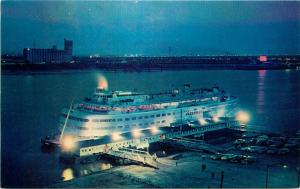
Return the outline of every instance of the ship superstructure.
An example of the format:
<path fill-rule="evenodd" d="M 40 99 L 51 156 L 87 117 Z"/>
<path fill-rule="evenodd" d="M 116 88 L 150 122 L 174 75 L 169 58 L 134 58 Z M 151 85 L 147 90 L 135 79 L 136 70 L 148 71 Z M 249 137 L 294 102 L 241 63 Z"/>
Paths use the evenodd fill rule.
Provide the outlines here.
<path fill-rule="evenodd" d="M 168 92 L 152 94 L 146 94 L 135 91 L 107 91 L 98 87 L 92 96 L 85 99 L 81 103 L 73 105 L 70 112 L 67 108 L 62 111 L 61 126 L 65 125 L 64 135 L 71 135 L 80 138 L 87 138 L 99 137 L 117 132 L 121 133 L 130 131 L 155 127 L 166 127 L 176 125 L 176 123 L 185 123 L 194 121 L 198 121 L 200 125 L 204 125 L 208 121 L 217 121 L 222 117 L 233 116 L 236 111 L 237 105 L 237 98 L 233 96 L 228 95 L 218 87 L 194 89 L 191 89 L 189 83 L 180 90 L 178 89 Z"/>

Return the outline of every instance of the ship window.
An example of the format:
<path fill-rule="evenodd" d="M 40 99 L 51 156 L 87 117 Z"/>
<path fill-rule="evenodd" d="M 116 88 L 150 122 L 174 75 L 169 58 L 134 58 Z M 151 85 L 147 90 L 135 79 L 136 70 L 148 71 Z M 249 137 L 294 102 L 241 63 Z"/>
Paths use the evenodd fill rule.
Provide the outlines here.
<path fill-rule="evenodd" d="M 165 112 L 164 114 L 163 112 L 162 116 L 166 116 Z"/>
<path fill-rule="evenodd" d="M 125 125 L 126 128 L 129 128 L 129 125 Z"/>
<path fill-rule="evenodd" d="M 142 126 L 144 124 L 140 123 L 139 126 Z"/>
<path fill-rule="evenodd" d="M 137 124 L 133 124 L 132 127 L 135 127 L 136 125 Z"/>
<path fill-rule="evenodd" d="M 169 115 L 171 115 L 171 113 L 166 114 Z"/>
<path fill-rule="evenodd" d="M 130 119 L 129 118 L 125 118 L 125 121 L 129 121 Z"/>
<path fill-rule="evenodd" d="M 88 119 L 84 119 L 72 116 L 69 116 L 68 119 L 82 122 L 88 122 L 89 120 Z"/>
<path fill-rule="evenodd" d="M 160 114 L 157 114 L 156 117 L 160 117 Z"/>
<path fill-rule="evenodd" d="M 124 126 L 118 126 L 118 128 L 122 128 Z"/>
<path fill-rule="evenodd" d="M 158 124 L 161 122 L 159 121 L 155 122 Z"/>
<path fill-rule="evenodd" d="M 136 117 L 132 117 L 132 120 L 136 120 Z"/>
<path fill-rule="evenodd" d="M 139 119 L 143 119 L 142 115 L 141 117 L 140 115 Z"/>
<path fill-rule="evenodd" d="M 117 120 L 113 119 L 110 121 L 114 122 Z"/>
<path fill-rule="evenodd" d="M 173 112 L 173 116 L 174 115 L 177 113 Z"/>
<path fill-rule="evenodd" d="M 122 121 L 124 119 L 120 118 L 118 119 L 116 120 L 118 121 Z"/>
<path fill-rule="evenodd" d="M 156 116 L 152 115 L 151 114 L 151 118 L 154 118 Z"/>
<path fill-rule="evenodd" d="M 149 117 L 147 116 L 143 117 L 146 119 Z"/>
<path fill-rule="evenodd" d="M 162 123 L 165 123 L 167 121 L 163 120 Z"/>
<path fill-rule="evenodd" d="M 152 122 L 151 122 L 152 125 L 156 123 Z"/>

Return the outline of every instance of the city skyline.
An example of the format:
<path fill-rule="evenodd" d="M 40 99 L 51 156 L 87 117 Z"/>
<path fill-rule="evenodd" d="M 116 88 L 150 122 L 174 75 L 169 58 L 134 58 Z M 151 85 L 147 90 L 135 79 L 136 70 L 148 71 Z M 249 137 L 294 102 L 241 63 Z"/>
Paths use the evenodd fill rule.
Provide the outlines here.
<path fill-rule="evenodd" d="M 2 33 L 1 37 L 2 43 L 2 53 L 8 53 L 21 54 L 23 48 L 33 46 L 34 41 L 37 48 L 51 48 L 53 44 L 62 47 L 62 39 L 66 38 L 74 40 L 74 55 L 89 55 L 93 54 L 121 56 L 127 54 L 141 54 L 145 56 L 186 55 L 218 55 L 273 54 L 299 54 L 300 50 L 300 30 L 299 2 L 193 2 L 143 2 L 139 1 L 119 2 L 77 2 L 71 1 L 21 2 L 15 1 L 11 2 L 6 1 L 2 3 Z"/>

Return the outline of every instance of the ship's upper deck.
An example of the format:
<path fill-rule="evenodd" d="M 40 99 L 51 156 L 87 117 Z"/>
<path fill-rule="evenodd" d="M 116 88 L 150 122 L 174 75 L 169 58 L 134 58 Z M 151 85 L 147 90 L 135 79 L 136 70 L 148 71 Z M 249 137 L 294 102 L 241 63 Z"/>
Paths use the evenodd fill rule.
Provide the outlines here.
<path fill-rule="evenodd" d="M 224 91 L 219 89 L 219 87 L 214 87 L 210 89 L 205 88 L 195 89 L 189 89 L 191 88 L 185 84 L 185 88 L 181 90 L 174 90 L 170 92 L 152 94 L 148 94 L 140 93 L 135 91 L 131 92 L 117 91 L 113 91 L 109 92 L 102 89 L 97 88 L 95 92 L 91 98 L 86 98 L 84 102 L 76 106 L 76 109 L 80 111 L 97 114 L 106 114 L 125 113 L 141 111 L 147 111 L 156 110 L 179 107 L 192 106 L 221 102 L 225 102 L 231 99 L 235 99 L 236 97 L 226 96 Z"/>

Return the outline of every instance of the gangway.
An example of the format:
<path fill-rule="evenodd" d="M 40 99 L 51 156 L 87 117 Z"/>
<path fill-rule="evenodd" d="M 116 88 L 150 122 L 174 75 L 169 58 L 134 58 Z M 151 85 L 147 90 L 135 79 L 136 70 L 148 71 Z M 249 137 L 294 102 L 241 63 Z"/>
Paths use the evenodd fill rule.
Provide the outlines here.
<path fill-rule="evenodd" d="M 212 149 L 219 152 L 223 152 L 226 151 L 222 148 L 215 145 L 212 145 L 207 143 L 206 144 L 204 140 L 200 140 L 188 138 L 181 137 L 179 138 L 178 139 L 186 141 L 193 142 L 197 144 L 203 146 L 201 147 Z"/>
<path fill-rule="evenodd" d="M 107 154 L 107 155 L 123 159 L 125 159 L 139 163 L 158 169 L 158 165 L 156 159 L 158 159 L 154 156 L 145 151 L 128 148 L 120 148 L 116 149 L 109 149 L 102 154 Z"/>
<path fill-rule="evenodd" d="M 167 139 L 160 142 L 169 146 L 178 147 L 190 150 L 199 151 L 205 150 L 206 151 L 213 153 L 219 153 L 224 151 L 223 149 L 215 147 L 211 145 L 205 143 L 201 143 L 193 141 L 186 140 L 184 139 L 175 138 L 171 139 Z"/>

